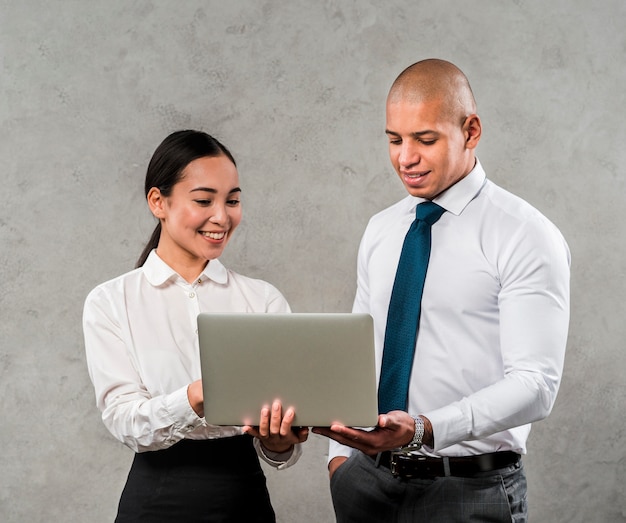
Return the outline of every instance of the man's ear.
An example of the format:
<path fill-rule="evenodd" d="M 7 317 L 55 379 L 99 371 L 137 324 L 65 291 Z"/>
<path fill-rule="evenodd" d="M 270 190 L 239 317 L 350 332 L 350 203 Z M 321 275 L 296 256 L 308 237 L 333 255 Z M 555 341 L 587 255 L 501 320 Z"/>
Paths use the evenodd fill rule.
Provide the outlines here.
<path fill-rule="evenodd" d="M 463 125 L 463 130 L 465 135 L 466 141 L 466 148 L 473 149 L 477 146 L 481 136 L 482 132 L 482 125 L 479 116 L 476 114 L 470 114 L 466 119 Z"/>
<path fill-rule="evenodd" d="M 149 191 L 147 197 L 148 206 L 153 214 L 156 218 L 160 219 L 164 217 L 164 198 L 160 191 L 157 187 L 152 187 Z"/>

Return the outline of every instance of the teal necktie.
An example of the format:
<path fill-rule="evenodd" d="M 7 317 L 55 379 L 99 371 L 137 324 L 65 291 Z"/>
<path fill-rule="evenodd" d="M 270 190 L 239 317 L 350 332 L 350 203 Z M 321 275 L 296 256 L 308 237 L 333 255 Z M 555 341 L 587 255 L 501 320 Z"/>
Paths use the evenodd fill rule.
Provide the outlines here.
<path fill-rule="evenodd" d="M 417 205 L 416 217 L 405 237 L 396 273 L 389 306 L 385 335 L 382 365 L 378 391 L 379 413 L 386 413 L 393 410 L 407 410 L 409 380 L 414 357 L 420 313 L 420 306 L 431 249 L 431 227 L 441 216 L 445 210 L 433 202 L 428 201 Z"/>

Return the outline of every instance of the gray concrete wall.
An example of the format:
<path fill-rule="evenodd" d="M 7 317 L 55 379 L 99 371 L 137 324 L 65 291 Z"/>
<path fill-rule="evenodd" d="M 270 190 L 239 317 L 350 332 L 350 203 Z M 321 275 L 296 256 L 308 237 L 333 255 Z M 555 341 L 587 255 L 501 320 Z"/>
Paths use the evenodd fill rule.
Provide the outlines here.
<path fill-rule="evenodd" d="M 188 127 L 208 130 L 229 145 L 238 159 L 245 196 L 245 218 L 224 259 L 234 270 L 271 281 L 285 293 L 295 311 L 349 311 L 355 286 L 355 253 L 368 217 L 405 194 L 388 161 L 384 131 L 384 100 L 391 81 L 408 64 L 431 55 L 451 60 L 466 71 L 474 87 L 485 129 L 478 154 L 491 179 L 532 202 L 560 227 L 573 250 L 572 321 L 564 381 L 552 416 L 533 427 L 527 460 L 532 522 L 613 522 L 626 520 L 624 443 L 625 235 L 624 205 L 626 45 L 626 4 L 621 0 L 400 1 L 298 0 L 85 1 L 0 0 L 0 180 L 0 520 L 5 522 L 110 521 L 133 454 L 107 434 L 100 421 L 86 369 L 80 320 L 84 297 L 93 286 L 131 268 L 154 225 L 142 197 L 143 175 L 152 150 L 171 131 Z M 313 437 L 299 466 L 283 472 L 267 471 L 280 522 L 332 522 L 325 467 L 326 441 Z"/>

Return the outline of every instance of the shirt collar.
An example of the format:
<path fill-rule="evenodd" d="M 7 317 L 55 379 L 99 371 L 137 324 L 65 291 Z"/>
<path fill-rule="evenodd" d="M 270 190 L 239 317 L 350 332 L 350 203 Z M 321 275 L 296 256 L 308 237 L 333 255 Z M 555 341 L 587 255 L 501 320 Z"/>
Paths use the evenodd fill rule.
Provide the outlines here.
<path fill-rule="evenodd" d="M 463 178 L 433 199 L 433 202 L 439 205 L 454 215 L 460 215 L 466 206 L 473 200 L 483 187 L 486 179 L 486 175 L 478 159 L 476 159 L 476 163 L 473 169 Z M 410 196 L 411 205 L 409 209 L 413 214 L 417 205 L 427 200 L 422 198 Z"/>
<path fill-rule="evenodd" d="M 175 280 L 180 277 L 177 272 L 168 265 L 159 257 L 155 249 L 151 251 L 142 268 L 150 284 L 154 286 L 158 286 L 162 285 L 169 280 Z M 228 280 L 228 275 L 227 270 L 217 258 L 209 261 L 202 273 L 199 279 L 208 278 L 220 284 L 226 284 Z"/>

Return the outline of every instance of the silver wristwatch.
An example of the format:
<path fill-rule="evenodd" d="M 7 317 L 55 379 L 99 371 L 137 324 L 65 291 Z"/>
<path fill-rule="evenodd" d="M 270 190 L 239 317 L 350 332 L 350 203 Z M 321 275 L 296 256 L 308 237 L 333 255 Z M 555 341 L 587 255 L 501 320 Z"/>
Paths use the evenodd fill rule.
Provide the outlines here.
<path fill-rule="evenodd" d="M 415 424 L 415 432 L 413 437 L 411 441 L 407 446 L 414 450 L 418 450 L 422 447 L 423 443 L 424 429 L 424 422 L 420 416 L 411 416 L 414 420 Z"/>

